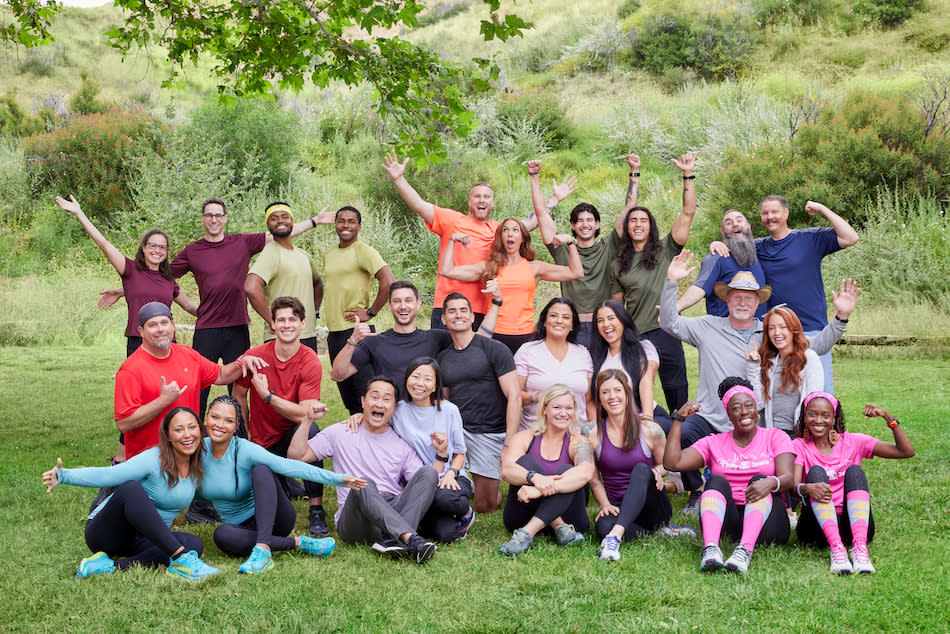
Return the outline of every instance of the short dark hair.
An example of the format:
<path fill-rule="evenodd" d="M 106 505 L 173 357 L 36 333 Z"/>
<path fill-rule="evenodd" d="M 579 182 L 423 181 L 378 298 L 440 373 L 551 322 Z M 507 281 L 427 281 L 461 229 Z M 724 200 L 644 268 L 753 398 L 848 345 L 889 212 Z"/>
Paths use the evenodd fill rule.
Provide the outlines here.
<path fill-rule="evenodd" d="M 416 286 L 411 282 L 407 280 L 398 280 L 389 285 L 389 295 L 388 299 L 391 299 L 394 291 L 401 289 L 410 289 L 418 300 L 419 296 L 419 292 Z"/>
<path fill-rule="evenodd" d="M 207 198 L 202 204 L 201 209 L 202 213 L 204 213 L 206 207 L 211 204 L 216 204 L 221 206 L 224 214 L 226 215 L 227 211 L 226 206 L 224 201 L 218 198 L 214 197 Z"/>
<path fill-rule="evenodd" d="M 571 225 L 575 224 L 578 220 L 580 213 L 584 212 L 588 212 L 592 214 L 598 223 L 602 220 L 601 219 L 599 212 L 595 206 L 586 202 L 581 202 L 573 208 L 570 214 L 570 223 Z M 595 233 L 595 237 L 600 236 L 600 229 L 599 226 Z M 576 232 L 572 230 L 572 234 L 576 237 Z"/>
<path fill-rule="evenodd" d="M 290 308 L 297 317 L 303 321 L 306 317 L 306 311 L 301 301 L 297 297 L 282 296 L 275 299 L 271 305 L 271 313 L 272 319 L 276 319 L 276 312 L 281 309 Z"/>
<path fill-rule="evenodd" d="M 337 210 L 335 214 L 335 221 L 341 212 L 346 211 L 350 211 L 356 214 L 358 222 L 361 224 L 362 222 L 362 217 L 360 211 L 354 207 L 349 205 L 346 205 Z"/>
<path fill-rule="evenodd" d="M 463 294 L 459 292 L 452 292 L 447 295 L 444 299 L 443 304 L 443 310 L 448 301 L 460 300 L 464 300 L 468 306 L 471 311 L 472 305 L 469 299 Z"/>
<path fill-rule="evenodd" d="M 389 384 L 393 389 L 394 397 L 398 400 L 400 394 L 400 390 L 394 379 L 385 375 L 372 375 L 366 382 L 364 392 L 363 390 L 364 395 L 368 392 L 371 385 L 376 382 L 383 382 Z"/>
<path fill-rule="evenodd" d="M 760 207 L 767 202 L 773 201 L 778 202 L 784 209 L 788 209 L 789 207 L 787 199 L 779 195 L 768 195 L 761 200 L 759 206 Z"/>
<path fill-rule="evenodd" d="M 433 392 L 430 396 L 430 404 L 436 406 L 437 410 L 441 412 L 441 407 L 443 387 L 443 380 L 440 366 L 434 358 L 427 356 L 414 358 L 408 365 L 404 376 L 403 385 L 403 400 L 410 403 L 412 399 L 406 386 L 409 378 L 414 371 L 421 366 L 428 365 L 433 369 L 435 376 L 435 388 Z"/>

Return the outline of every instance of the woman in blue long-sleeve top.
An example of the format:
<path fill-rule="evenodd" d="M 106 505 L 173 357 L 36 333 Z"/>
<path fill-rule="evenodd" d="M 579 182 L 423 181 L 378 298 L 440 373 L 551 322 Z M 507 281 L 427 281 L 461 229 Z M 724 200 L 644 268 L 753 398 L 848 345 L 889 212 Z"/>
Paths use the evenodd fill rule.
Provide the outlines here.
<path fill-rule="evenodd" d="M 347 475 L 341 475 L 295 460 L 283 458 L 248 440 L 234 436 L 241 423 L 241 410 L 237 400 L 229 396 L 220 396 L 212 402 L 205 420 L 209 436 L 205 438 L 202 465 L 205 473 L 197 496 L 212 502 L 224 522 L 214 532 L 214 541 L 222 551 L 233 556 L 250 556 L 239 568 L 240 573 L 260 573 L 273 566 L 272 551 L 297 549 L 317 556 L 328 556 L 336 546 L 333 538 L 289 537 L 296 521 L 296 512 L 291 501 L 275 477 L 274 473 L 320 483 L 359 489 L 366 485 L 365 480 Z"/>
<path fill-rule="evenodd" d="M 189 506 L 202 479 L 201 457 L 202 451 L 201 432 L 195 412 L 188 407 L 177 407 L 167 413 L 160 426 L 159 445 L 114 466 L 73 469 L 64 469 L 60 458 L 56 466 L 42 475 L 48 493 L 59 483 L 90 487 L 116 486 L 114 493 L 101 502 L 89 515 L 85 530 L 85 540 L 95 555 L 82 560 L 76 576 L 82 578 L 110 573 L 136 564 L 153 567 L 167 565 L 167 573 L 196 581 L 219 572 L 199 559 L 204 547 L 200 538 L 187 533 L 170 531 L 170 526 L 180 511 Z"/>

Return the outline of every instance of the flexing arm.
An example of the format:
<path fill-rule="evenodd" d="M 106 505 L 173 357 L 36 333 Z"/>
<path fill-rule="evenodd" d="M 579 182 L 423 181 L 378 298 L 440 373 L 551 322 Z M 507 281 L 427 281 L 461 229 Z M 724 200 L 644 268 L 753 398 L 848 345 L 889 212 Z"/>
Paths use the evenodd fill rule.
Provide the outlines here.
<path fill-rule="evenodd" d="M 843 249 L 855 245 L 859 240 L 859 235 L 851 226 L 848 222 L 824 205 L 813 201 L 808 201 L 805 207 L 805 211 L 810 215 L 821 214 L 829 223 L 834 230 L 837 236 L 839 246 Z"/>
<path fill-rule="evenodd" d="M 489 308 L 476 334 L 490 338 L 493 336 L 496 323 L 500 308 L 496 301 L 503 301 L 497 281 L 497 277 L 489 280 L 485 284 L 485 288 L 480 292 L 492 295 L 492 301 L 488 303 Z"/>
<path fill-rule="evenodd" d="M 672 238 L 679 245 L 685 245 L 688 240 L 691 226 L 696 210 L 696 196 L 694 180 L 692 180 L 693 171 L 698 153 L 689 153 L 671 161 L 682 171 L 683 181 L 683 207 L 681 212 L 674 221 L 671 231 Z"/>
<path fill-rule="evenodd" d="M 434 220 L 434 210 L 432 204 L 423 200 L 416 190 L 409 184 L 404 175 L 409 159 L 407 158 L 400 163 L 395 152 L 392 151 L 386 154 L 384 161 L 384 168 L 396 187 L 399 194 L 409 208 L 431 226 Z"/>
<path fill-rule="evenodd" d="M 308 438 L 310 426 L 305 424 L 300 424 L 297 428 L 292 438 L 287 450 L 287 458 L 295 460 L 299 460 L 306 463 L 312 463 L 318 461 L 314 453 L 308 442 Z"/>
<path fill-rule="evenodd" d="M 459 233 L 455 233 L 446 244 L 439 267 L 439 274 L 450 279 L 462 281 L 476 281 L 480 280 L 485 268 L 485 262 L 481 262 L 465 265 L 454 265 L 454 243 L 458 241 L 466 244 L 469 239 L 465 234 Z"/>
<path fill-rule="evenodd" d="M 895 459 L 909 458 L 915 456 L 915 451 L 909 439 L 901 426 L 898 424 L 891 428 L 893 433 L 895 442 L 893 443 L 878 441 L 873 450 L 874 456 Z M 875 417 L 879 417 L 889 424 L 896 419 L 886 410 L 875 405 L 871 404 L 867 404 L 862 412 L 866 418 Z"/>
<path fill-rule="evenodd" d="M 582 278 L 584 274 L 583 265 L 575 242 L 572 238 L 568 238 L 568 243 L 569 262 L 568 266 L 558 265 L 536 260 L 530 262 L 531 267 L 536 279 L 555 282 L 561 282 L 574 280 Z"/>
<path fill-rule="evenodd" d="M 64 210 L 73 214 L 93 241 L 100 249 L 104 254 L 120 276 L 124 274 L 126 258 L 119 251 L 115 246 L 110 243 L 88 218 L 82 210 L 80 205 L 71 194 L 69 200 L 56 196 L 56 203 Z"/>
<path fill-rule="evenodd" d="M 696 449 L 689 447 L 685 449 L 681 449 L 681 430 L 683 421 L 674 418 L 672 426 L 666 440 L 666 444 L 663 459 L 663 467 L 668 471 L 692 471 L 700 468 L 705 464 L 702 456 Z M 694 401 L 687 401 L 678 411 L 683 418 L 699 411 L 699 405 Z"/>

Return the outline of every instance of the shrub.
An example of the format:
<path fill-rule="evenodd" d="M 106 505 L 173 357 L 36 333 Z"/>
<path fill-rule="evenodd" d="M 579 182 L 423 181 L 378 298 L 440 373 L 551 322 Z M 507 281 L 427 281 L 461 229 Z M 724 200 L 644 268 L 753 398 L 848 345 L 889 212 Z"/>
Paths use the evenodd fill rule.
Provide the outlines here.
<path fill-rule="evenodd" d="M 637 12 L 640 8 L 641 5 L 640 0 L 623 0 L 623 1 L 617 10 L 617 17 L 622 20 Z"/>
<path fill-rule="evenodd" d="M 661 75 L 666 69 L 676 67 L 686 67 L 694 49 L 695 37 L 688 18 L 669 15 L 660 15 L 649 21 L 637 34 L 634 46 L 634 58 L 638 66 L 655 75 Z"/>
<path fill-rule="evenodd" d="M 743 76 L 749 68 L 751 57 L 756 41 L 752 34 L 757 32 L 751 20 L 743 14 L 734 11 L 727 13 L 712 13 L 703 17 L 696 30 L 694 48 L 688 64 L 703 78 L 715 80 L 735 79 Z"/>
<path fill-rule="evenodd" d="M 299 121 L 294 113 L 283 110 L 274 102 L 249 99 L 238 99 L 227 103 L 216 100 L 192 110 L 190 121 L 183 127 L 183 132 L 194 137 L 196 143 L 221 148 L 233 173 L 237 175 L 236 183 L 244 187 L 263 187 L 273 192 L 288 181 L 290 170 L 290 163 L 296 154 L 299 131 Z"/>
<path fill-rule="evenodd" d="M 498 101 L 497 108 L 497 120 L 503 128 L 509 130 L 523 130 L 526 124 L 539 132 L 543 141 L 551 147 L 558 148 L 570 147 L 573 141 L 573 132 L 565 110 L 552 93 L 542 90 L 508 93 Z"/>
<path fill-rule="evenodd" d="M 887 28 L 892 28 L 904 22 L 923 7 L 923 0 L 857 0 L 850 4 L 853 12 L 869 21 L 876 22 Z"/>
<path fill-rule="evenodd" d="M 99 114 L 107 112 L 112 106 L 96 98 L 102 88 L 94 81 L 83 75 L 81 87 L 74 97 L 69 101 L 69 112 L 74 115 L 78 114 L 80 115 Z"/>
<path fill-rule="evenodd" d="M 116 210 L 130 204 L 129 188 L 131 157 L 146 150 L 161 153 L 163 130 L 161 125 L 142 110 L 119 111 L 113 110 L 107 113 L 70 117 L 64 126 L 49 133 L 34 134 L 23 141 L 25 159 L 33 176 L 32 193 L 36 198 L 73 194 L 82 202 L 84 210 L 91 218 L 108 221 Z"/>
<path fill-rule="evenodd" d="M 427 11 L 417 17 L 417 23 L 418 27 L 426 27 L 465 12 L 471 5 L 471 0 L 458 0 L 454 2 L 438 2 Z"/>
<path fill-rule="evenodd" d="M 753 14 L 756 21 L 764 25 L 773 25 L 785 22 L 792 22 L 804 25 L 814 24 L 833 15 L 836 9 L 836 4 L 830 0 L 756 0 L 752 5 Z"/>
<path fill-rule="evenodd" d="M 574 73 L 578 70 L 590 70 L 603 71 L 611 68 L 622 48 L 630 41 L 619 29 L 615 21 L 611 19 L 596 26 L 573 45 L 565 47 L 559 64 L 570 64 Z"/>
<path fill-rule="evenodd" d="M 26 136 L 46 130 L 46 122 L 42 117 L 26 115 L 15 99 L 15 93 L 9 92 L 0 97 L 0 135 L 8 137 L 17 137 Z"/>
<path fill-rule="evenodd" d="M 62 44 L 55 44 L 51 45 L 36 47 L 27 49 L 23 60 L 19 63 L 18 70 L 18 74 L 32 74 L 38 77 L 47 77 L 52 76 L 56 69 L 57 65 L 64 61 L 64 48 Z"/>

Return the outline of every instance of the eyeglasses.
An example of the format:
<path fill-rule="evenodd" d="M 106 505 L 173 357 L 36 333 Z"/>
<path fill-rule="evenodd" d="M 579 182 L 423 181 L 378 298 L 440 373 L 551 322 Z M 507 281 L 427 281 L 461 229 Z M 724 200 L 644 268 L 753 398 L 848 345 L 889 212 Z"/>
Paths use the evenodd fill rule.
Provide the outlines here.
<path fill-rule="evenodd" d="M 146 243 L 146 247 L 157 250 L 163 251 L 167 251 L 168 249 L 167 245 L 163 245 L 150 242 Z"/>
<path fill-rule="evenodd" d="M 203 213 L 202 216 L 204 218 L 216 220 L 219 220 L 225 218 L 227 214 L 219 214 L 207 213 Z"/>

